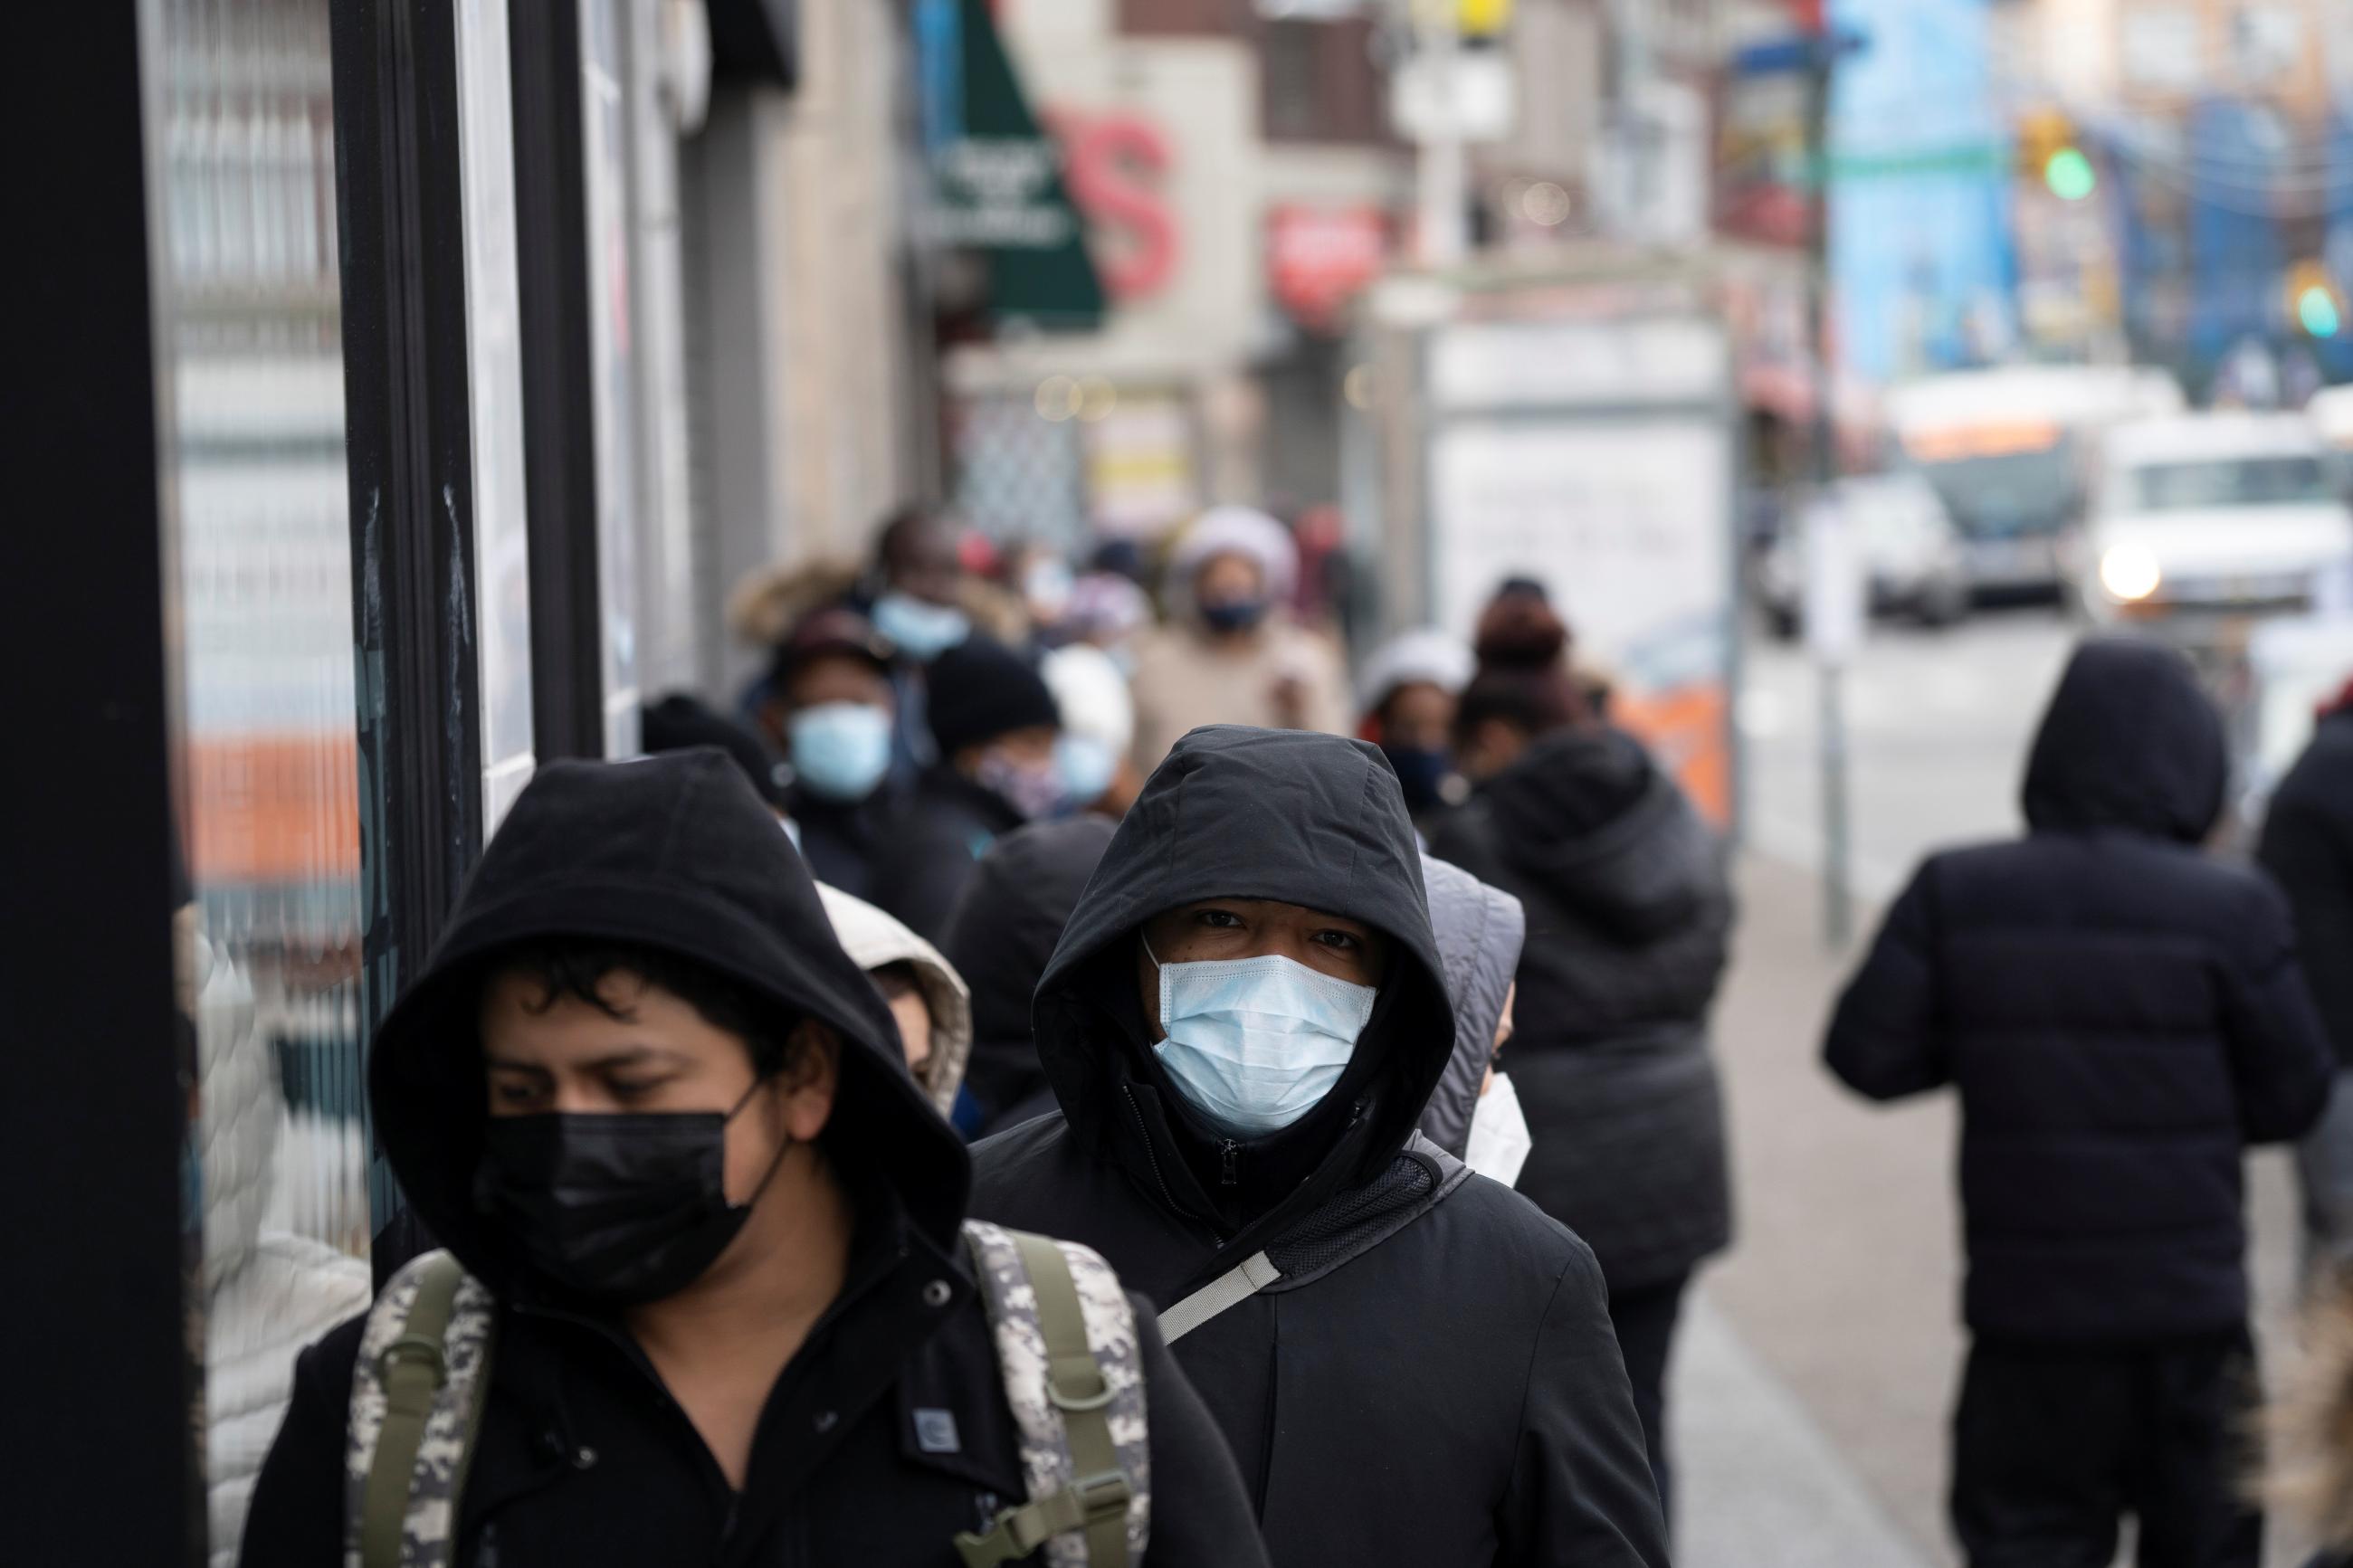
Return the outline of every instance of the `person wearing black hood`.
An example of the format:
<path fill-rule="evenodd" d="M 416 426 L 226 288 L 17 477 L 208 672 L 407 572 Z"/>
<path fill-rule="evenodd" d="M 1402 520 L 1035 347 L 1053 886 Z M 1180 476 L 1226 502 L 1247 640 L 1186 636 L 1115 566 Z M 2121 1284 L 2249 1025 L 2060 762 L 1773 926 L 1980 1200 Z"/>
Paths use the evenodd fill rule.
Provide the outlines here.
<path fill-rule="evenodd" d="M 1720 1083 L 1708 1042 L 1708 1017 L 1726 960 L 1732 906 L 1720 841 L 1681 791 L 1632 737 L 1595 719 L 1566 661 L 1567 630 L 1539 595 L 1508 585 L 1482 617 L 1479 673 L 1465 690 L 1456 718 L 1457 750 L 1476 793 L 1435 829 L 1430 852 L 1520 900 L 1526 911 L 1510 1074 L 1533 1143 L 1516 1188 L 1592 1245 L 1609 1285 L 1609 1306 L 1660 1488 L 1672 1519 L 1666 1377 L 1683 1299 L 1695 1269 L 1731 1242 L 1732 1205 Z"/>
<path fill-rule="evenodd" d="M 1022 828 L 990 846 L 951 916 L 941 947 L 950 963 L 969 979 L 974 1037 L 965 1084 L 978 1110 L 976 1141 L 1057 1110 L 1032 1032 L 1031 1002 L 1068 920 L 1113 835 L 1113 823 L 1101 816 L 1085 816 Z"/>
<path fill-rule="evenodd" d="M 682 1563 L 953 1564 L 958 1532 L 985 1530 L 1002 1500 L 1029 1493 L 1029 1441 L 1018 1432 L 988 1310 L 958 1233 L 969 1174 L 964 1148 L 909 1076 L 881 995 L 837 942 L 807 869 L 732 762 L 703 749 L 626 763 L 554 763 L 539 772 L 488 847 L 434 956 L 377 1031 L 369 1069 L 376 1135 L 404 1193 L 462 1265 L 431 1386 L 487 1378 L 469 1431 L 432 1405 L 409 1510 L 375 1508 L 376 1476 L 346 1447 L 391 1428 L 393 1355 L 357 1364 L 377 1317 L 353 1320 L 301 1355 L 291 1405 L 253 1496 L 241 1562 L 251 1568 L 352 1562 L 388 1519 L 403 1561 L 521 1568 Z M 1144 1314 L 1135 1339 L 1147 1406 L 1151 1563 L 1262 1563 L 1232 1459 Z M 416 1336 L 430 1258 L 391 1287 Z"/>
<path fill-rule="evenodd" d="M 1060 723 L 1058 707 L 1042 676 L 1022 654 L 976 634 L 937 658 L 929 669 L 928 721 L 941 759 L 925 770 L 877 869 L 871 900 L 936 945 L 980 858 L 998 837 L 1060 809 L 1068 794 L 1056 756 Z"/>
<path fill-rule="evenodd" d="M 2094 640 L 2075 651 L 2042 723 L 2025 774 L 2025 837 L 1931 856 L 1902 894 L 1834 1013 L 1824 1050 L 1828 1067 L 1853 1090 L 1883 1101 L 1955 1084 L 1961 1097 L 1960 1192 L 1969 1260 L 1962 1309 L 1973 1339 L 1953 1432 L 1952 1520 L 1973 1564 L 2109 1562 L 2125 1512 L 2137 1514 L 2142 1563 L 2254 1565 L 2261 1558 L 2262 1517 L 2242 1501 L 2243 1409 L 2254 1388 L 2242 1196 L 2243 1146 L 2297 1137 L 2325 1105 L 2334 1063 L 2301 973 L 2285 902 L 2265 876 L 2200 852 L 2221 810 L 2228 764 L 2221 722 L 2182 656 L 2154 644 Z"/>
<path fill-rule="evenodd" d="M 1655 1492 L 1592 1253 L 1571 1233 L 1418 1135 L 1415 1125 L 1454 1051 L 1455 1030 L 1411 826 L 1394 773 L 1370 743 L 1305 732 L 1213 726 L 1190 731 L 1149 778 L 1073 911 L 1035 998 L 1037 1048 L 1061 1110 L 976 1147 L 976 1213 L 1085 1241 L 1161 1310 L 1161 1326 L 1233 1447 L 1275 1563 L 1294 1568 L 1448 1563 L 1630 1568 L 1667 1562 Z"/>

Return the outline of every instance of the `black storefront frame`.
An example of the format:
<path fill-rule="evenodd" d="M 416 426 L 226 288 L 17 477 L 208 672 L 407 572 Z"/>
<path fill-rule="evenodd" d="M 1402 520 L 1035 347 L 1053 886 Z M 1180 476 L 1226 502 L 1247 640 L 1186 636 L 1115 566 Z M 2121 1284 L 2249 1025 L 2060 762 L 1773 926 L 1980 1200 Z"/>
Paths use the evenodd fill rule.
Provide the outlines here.
<path fill-rule="evenodd" d="M 363 921 L 360 1024 L 364 1042 L 428 953 L 482 841 L 483 783 L 474 597 L 474 509 L 455 12 L 451 0 L 332 0 L 330 9 L 342 261 L 343 334 L 355 638 Z M 392 1218 L 397 1200 L 378 1151 L 371 1164 L 371 1199 L 379 1226 Z"/>
<path fill-rule="evenodd" d="M 183 899 L 173 850 L 160 471 L 139 13 L 133 6 L 31 6 L 12 19 L 11 47 L 28 63 L 5 110 L 13 145 L 39 150 L 17 169 L 11 198 L 35 217 L 11 235 L 10 305 L 0 339 L 0 438 L 11 479 L 10 521 L 0 529 L 0 645 L 11 671 L 5 711 L 21 765 L 9 769 L 0 962 L 9 1084 L 0 1101 L 0 1236 L 8 1238 L 8 1288 L 0 1289 L 0 1341 L 12 1350 L 6 1389 L 7 1557 L 24 1563 L 166 1563 L 188 1559 L 204 1506 L 192 1465 L 191 1349 L 184 1302 L 181 1171 L 188 1104 L 175 997 L 172 911 Z"/>

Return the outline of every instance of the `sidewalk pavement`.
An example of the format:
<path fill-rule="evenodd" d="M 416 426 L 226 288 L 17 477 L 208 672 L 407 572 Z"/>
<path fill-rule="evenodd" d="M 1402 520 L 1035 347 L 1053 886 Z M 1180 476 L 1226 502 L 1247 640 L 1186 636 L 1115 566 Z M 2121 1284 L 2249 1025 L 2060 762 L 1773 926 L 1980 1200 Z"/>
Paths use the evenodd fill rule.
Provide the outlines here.
<path fill-rule="evenodd" d="M 1752 855 L 1737 871 L 1743 907 L 1734 961 L 1717 1011 L 1715 1041 L 1725 1080 L 1738 1214 L 1736 1249 L 1704 1271 L 1678 1348 L 1670 1410 L 1677 1460 L 1680 1568 L 1939 1568 L 1957 1563 L 1944 1519 L 1947 1428 L 1966 1341 L 1958 1326 L 1959 1238 L 1953 1180 L 1957 1110 L 1949 1092 L 1888 1108 L 1869 1105 L 1841 1089 L 1818 1062 L 1824 1022 L 1861 949 L 1833 956 L 1820 942 L 1818 882 L 1784 863 Z M 2293 1277 L 2294 1201 L 2284 1154 L 2269 1151 L 2250 1163 L 2250 1208 L 2256 1237 L 2253 1254 L 2267 1371 L 2284 1364 L 2284 1313 Z M 2291 1565 L 2303 1554 L 2274 1528 L 2268 1562 Z M 1875 930 L 1877 910 L 1862 910 L 1859 942 Z"/>

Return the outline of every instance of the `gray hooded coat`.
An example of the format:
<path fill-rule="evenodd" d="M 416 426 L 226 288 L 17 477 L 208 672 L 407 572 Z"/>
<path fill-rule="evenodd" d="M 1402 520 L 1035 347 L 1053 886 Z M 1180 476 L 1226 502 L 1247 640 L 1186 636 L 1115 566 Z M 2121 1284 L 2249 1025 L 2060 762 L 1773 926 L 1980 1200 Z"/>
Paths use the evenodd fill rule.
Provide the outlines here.
<path fill-rule="evenodd" d="M 1430 920 L 1454 1012 L 1454 1050 L 1421 1118 L 1422 1133 L 1456 1158 L 1463 1158 L 1484 1077 L 1493 1055 L 1493 1037 L 1514 982 L 1525 935 L 1525 916 L 1520 900 L 1444 862 L 1424 856 L 1423 868 Z"/>

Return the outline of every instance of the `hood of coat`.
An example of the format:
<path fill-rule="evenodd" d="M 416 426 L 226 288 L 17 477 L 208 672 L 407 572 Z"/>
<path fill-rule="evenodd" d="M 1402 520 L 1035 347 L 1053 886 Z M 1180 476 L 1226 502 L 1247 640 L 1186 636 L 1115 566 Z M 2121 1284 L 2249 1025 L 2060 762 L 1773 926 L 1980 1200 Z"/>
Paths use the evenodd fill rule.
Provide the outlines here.
<path fill-rule="evenodd" d="M 1280 1200 L 1261 1205 L 1248 1233 L 1277 1226 L 1342 1188 L 1377 1175 L 1406 1143 L 1452 1053 L 1454 1030 L 1437 946 L 1430 926 L 1416 840 L 1394 773 L 1369 743 L 1314 733 L 1211 725 L 1187 733 L 1155 771 L 1116 832 L 1069 921 L 1039 990 L 1034 1013 L 1039 1058 L 1074 1135 L 1141 1173 L 1150 1165 L 1157 1126 L 1197 1147 L 1221 1142 L 1176 1094 L 1154 1057 L 1136 985 L 1134 934 L 1149 918 L 1202 898 L 1277 900 L 1349 918 L 1384 931 L 1394 943 L 1389 973 L 1340 1083 L 1298 1122 L 1260 1140 L 1229 1145 Z"/>
<path fill-rule="evenodd" d="M 1422 863 L 1430 914 L 1453 1007 L 1454 1042 L 1451 1060 L 1421 1118 L 1421 1129 L 1431 1141 L 1458 1159 L 1463 1156 L 1481 1089 L 1493 1055 L 1494 1035 L 1514 979 L 1526 928 L 1520 900 L 1455 867 L 1425 856 Z"/>
<path fill-rule="evenodd" d="M 1717 837 L 1634 738 L 1616 729 L 1567 728 L 1542 736 L 1482 789 L 1479 797 L 1493 820 L 1499 851 L 1512 865 L 1594 924 L 1627 942 L 1648 941 L 1688 921 L 1719 885 L 1721 848 Z"/>
<path fill-rule="evenodd" d="M 969 991 L 964 979 L 934 946 L 885 910 L 840 889 L 820 883 L 817 888 L 836 936 L 854 963 L 868 973 L 896 963 L 907 963 L 915 973 L 933 1022 L 932 1052 L 921 1082 L 934 1107 L 944 1116 L 950 1112 L 963 1081 L 973 1039 L 973 1016 Z"/>
<path fill-rule="evenodd" d="M 198 1156 L 202 1179 L 205 1287 L 208 1293 L 241 1268 L 255 1252 L 271 1194 L 284 1109 L 272 1047 L 259 1026 L 254 990 L 242 966 L 197 932 L 192 940 L 190 972 L 195 982 L 199 1081 Z"/>
<path fill-rule="evenodd" d="M 2023 789 L 2024 816 L 2034 829 L 2073 831 L 2115 826 L 2185 843 L 2200 842 L 2211 831 L 2221 812 L 2228 773 L 2226 742 L 2221 718 L 2183 655 L 2152 643 L 2102 638 L 2082 645 L 2067 666 L 2032 745 Z"/>
<path fill-rule="evenodd" d="M 992 1071 L 1011 1062 L 1035 1070 L 1037 1056 L 1032 1029 L 1032 1000 L 1073 910 L 1113 837 L 1114 825 L 1102 817 L 1085 816 L 1025 827 L 995 840 L 983 856 L 943 936 L 943 948 L 962 973 L 971 977 L 976 1074 Z"/>
<path fill-rule="evenodd" d="M 879 992 L 839 943 L 804 863 L 776 819 L 725 753 L 706 748 L 619 763 L 556 762 L 543 766 L 515 803 L 471 875 L 433 956 L 379 1027 L 370 1057 L 370 1093 L 378 1140 L 417 1215 L 480 1279 L 499 1289 L 514 1273 L 505 1239 L 478 1214 L 472 1196 L 488 1105 L 475 1012 L 482 979 L 499 953 L 523 941 L 557 937 L 642 945 L 704 964 L 773 1012 L 780 1030 L 808 1017 L 828 1025 L 840 1042 L 839 1085 L 821 1142 L 836 1163 L 895 1191 L 910 1221 L 944 1250 L 952 1249 L 970 1183 L 964 1146 L 907 1072 L 893 1024 Z"/>

